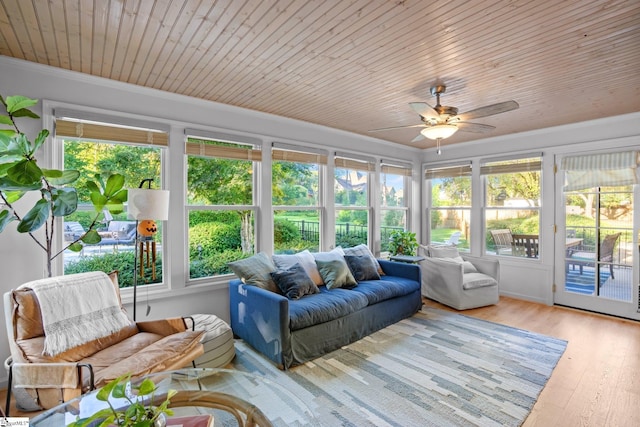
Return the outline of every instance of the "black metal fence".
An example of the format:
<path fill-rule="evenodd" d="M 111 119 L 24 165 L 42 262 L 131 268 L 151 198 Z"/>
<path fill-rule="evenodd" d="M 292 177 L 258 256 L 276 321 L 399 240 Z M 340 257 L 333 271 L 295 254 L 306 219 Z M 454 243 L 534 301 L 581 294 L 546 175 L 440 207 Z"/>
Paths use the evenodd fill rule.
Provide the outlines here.
<path fill-rule="evenodd" d="M 345 247 L 352 246 L 362 243 L 367 243 L 368 233 L 368 226 L 348 223 L 340 223 L 336 225 L 336 245 L 345 246 Z M 316 242 L 318 242 L 320 233 L 318 222 L 302 220 L 298 221 L 294 220 L 288 220 L 292 223 L 296 225 L 300 233 L 302 240 Z M 381 250 L 384 251 L 388 250 L 388 245 L 389 239 L 392 233 L 397 230 L 404 230 L 404 227 L 395 227 L 385 226 L 381 228 Z"/>

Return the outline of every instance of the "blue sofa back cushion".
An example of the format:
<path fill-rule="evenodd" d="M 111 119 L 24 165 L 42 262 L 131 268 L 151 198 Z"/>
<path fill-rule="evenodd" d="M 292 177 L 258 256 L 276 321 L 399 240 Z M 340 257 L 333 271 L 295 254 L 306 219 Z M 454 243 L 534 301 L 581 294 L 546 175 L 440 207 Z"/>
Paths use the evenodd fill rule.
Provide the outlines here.
<path fill-rule="evenodd" d="M 298 299 L 305 295 L 317 294 L 319 291 L 316 285 L 308 275 L 303 267 L 298 263 L 296 263 L 288 269 L 275 271 L 270 273 L 277 286 L 288 299 Z"/>
<path fill-rule="evenodd" d="M 368 299 L 364 294 L 355 292 L 352 290 L 340 288 L 329 289 L 325 286 L 319 286 L 319 294 L 305 296 L 297 300 L 293 300 L 289 301 L 289 306 L 290 328 L 293 331 L 333 320 L 345 316 L 361 309 L 368 305 Z"/>
<path fill-rule="evenodd" d="M 379 280 L 372 280 L 359 282 L 358 286 L 350 292 L 359 293 L 366 297 L 369 306 L 388 299 L 410 294 L 420 289 L 420 283 L 413 280 L 399 277 L 389 276 L 384 276 Z"/>
<path fill-rule="evenodd" d="M 373 260 L 370 256 L 362 255 L 345 255 L 344 258 L 354 278 L 358 283 L 367 280 L 379 280 L 380 278 L 377 267 Z"/>

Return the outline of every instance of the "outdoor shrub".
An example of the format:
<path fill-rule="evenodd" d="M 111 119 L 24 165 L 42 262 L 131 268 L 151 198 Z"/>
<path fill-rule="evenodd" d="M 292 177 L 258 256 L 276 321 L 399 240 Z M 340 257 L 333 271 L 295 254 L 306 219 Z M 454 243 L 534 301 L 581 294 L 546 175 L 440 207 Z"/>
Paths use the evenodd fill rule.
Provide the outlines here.
<path fill-rule="evenodd" d="M 296 240 L 300 240 L 301 238 L 300 232 L 298 226 L 292 222 L 286 219 L 280 218 L 274 218 L 274 241 L 275 245 L 284 244 L 288 245 L 288 243 Z"/>
<path fill-rule="evenodd" d="M 241 245 L 240 223 L 229 224 L 213 222 L 208 222 L 195 225 L 189 228 L 189 248 L 191 260 L 206 259 L 213 256 L 217 256 L 222 251 L 239 249 Z"/>
<path fill-rule="evenodd" d="M 199 224 L 204 223 L 214 222 L 227 224 L 240 223 L 240 218 L 237 212 L 223 211 L 192 211 L 189 215 L 189 226 L 192 227 Z"/>
<path fill-rule="evenodd" d="M 343 234 L 345 235 L 336 236 L 336 245 L 345 248 L 354 247 L 360 244 L 367 244 L 367 236 L 358 234 Z"/>
<path fill-rule="evenodd" d="M 122 288 L 133 286 L 134 256 L 134 250 L 111 253 L 101 254 L 94 256 L 89 256 L 81 257 L 76 260 L 68 262 L 65 266 L 65 274 L 70 274 L 94 271 L 101 271 L 108 273 L 118 270 L 118 275 L 119 287 Z M 156 279 L 153 283 L 158 283 L 162 282 L 162 262 L 161 251 L 156 254 Z M 151 267 L 147 267 L 145 276 L 146 280 L 140 277 L 138 279 L 138 285 L 145 283 L 149 283 L 151 278 Z"/>
<path fill-rule="evenodd" d="M 190 278 L 195 278 L 212 276 L 232 273 L 232 271 L 228 268 L 227 263 L 251 256 L 253 254 L 243 254 L 241 250 L 226 250 L 205 259 L 200 259 L 192 260 L 190 264 Z"/>

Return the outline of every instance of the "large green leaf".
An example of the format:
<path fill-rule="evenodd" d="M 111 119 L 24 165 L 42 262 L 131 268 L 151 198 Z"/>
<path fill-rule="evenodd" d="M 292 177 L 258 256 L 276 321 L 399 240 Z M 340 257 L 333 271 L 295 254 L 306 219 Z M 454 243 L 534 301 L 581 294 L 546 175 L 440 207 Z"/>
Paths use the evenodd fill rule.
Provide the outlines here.
<path fill-rule="evenodd" d="M 82 238 L 82 241 L 86 244 L 96 244 L 100 242 L 101 238 L 97 231 L 93 230 L 89 230 Z"/>
<path fill-rule="evenodd" d="M 17 227 L 18 232 L 24 233 L 28 232 L 32 232 L 40 228 L 46 221 L 49 216 L 49 212 L 50 206 L 48 201 L 44 199 L 39 199 L 36 203 L 22 219 Z"/>
<path fill-rule="evenodd" d="M 96 192 L 100 193 L 100 189 L 96 183 L 92 181 L 87 181 L 86 186 L 90 193 Z"/>
<path fill-rule="evenodd" d="M 11 120 L 9 116 L 4 115 L 0 115 L 0 124 L 9 125 L 9 126 L 13 126 L 13 122 Z"/>
<path fill-rule="evenodd" d="M 34 155 L 36 151 L 40 148 L 45 141 L 49 134 L 49 130 L 44 129 L 40 131 L 38 135 L 34 141 L 32 149 L 30 155 Z"/>
<path fill-rule="evenodd" d="M 128 190 L 126 189 L 122 189 L 110 197 L 110 201 L 112 202 L 116 202 L 123 203 L 127 201 L 128 197 Z"/>
<path fill-rule="evenodd" d="M 52 200 L 52 214 L 57 217 L 69 215 L 77 210 L 78 196 L 75 188 L 54 188 L 51 190 Z"/>
<path fill-rule="evenodd" d="M 40 116 L 28 109 L 24 108 L 21 109 L 16 111 L 13 114 L 14 117 L 28 117 L 36 119 L 40 119 Z"/>
<path fill-rule="evenodd" d="M 9 96 L 5 98 L 6 108 L 7 112 L 12 114 L 22 109 L 30 107 L 37 104 L 38 100 L 32 99 L 22 96 L 17 95 L 15 96 Z"/>
<path fill-rule="evenodd" d="M 58 186 L 65 185 L 75 182 L 80 176 L 80 172 L 76 170 L 64 170 L 42 169 L 44 175 L 50 183 L 50 184 Z"/>
<path fill-rule="evenodd" d="M 27 156 L 31 151 L 31 144 L 24 133 L 19 133 L 14 136 L 13 140 L 16 144 L 14 149 L 19 151 L 22 155 Z"/>
<path fill-rule="evenodd" d="M 37 164 L 35 160 L 24 160 L 17 163 L 7 171 L 7 176 L 12 180 L 19 184 L 30 185 L 41 182 L 43 175 L 42 171 Z"/>
<path fill-rule="evenodd" d="M 11 204 L 17 201 L 18 200 L 26 194 L 26 191 L 3 191 L 3 193 L 7 202 Z"/>
<path fill-rule="evenodd" d="M 109 197 L 117 192 L 123 188 L 124 184 L 124 176 L 120 174 L 113 174 L 108 177 L 104 194 L 107 197 Z"/>
<path fill-rule="evenodd" d="M 5 210 L 0 211 L 0 233 L 3 231 L 7 224 L 16 219 L 12 212 L 7 209 L 3 209 Z"/>
<path fill-rule="evenodd" d="M 77 242 L 68 246 L 67 249 L 73 252 L 81 252 L 84 247 L 81 243 Z"/>
<path fill-rule="evenodd" d="M 0 191 L 27 191 L 40 190 L 43 185 L 39 182 L 33 183 L 28 185 L 24 184 L 18 183 L 8 177 L 0 177 Z"/>
<path fill-rule="evenodd" d="M 105 206 L 107 204 L 108 200 L 105 196 L 98 192 L 93 192 L 91 193 L 90 194 L 90 198 L 94 207 L 96 212 L 100 212 Z"/>

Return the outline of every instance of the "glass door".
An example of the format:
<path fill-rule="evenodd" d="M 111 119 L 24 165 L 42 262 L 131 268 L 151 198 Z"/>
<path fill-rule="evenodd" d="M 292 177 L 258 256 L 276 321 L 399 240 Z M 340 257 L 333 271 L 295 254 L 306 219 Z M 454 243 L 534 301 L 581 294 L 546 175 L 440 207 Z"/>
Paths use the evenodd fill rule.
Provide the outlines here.
<path fill-rule="evenodd" d="M 624 317 L 638 319 L 638 275 L 637 270 L 638 244 L 637 215 L 634 211 L 634 203 L 637 198 L 637 185 L 620 185 L 616 186 L 595 186 L 588 188 L 562 191 L 558 210 L 559 224 L 556 240 L 556 289 L 554 303 Z"/>

